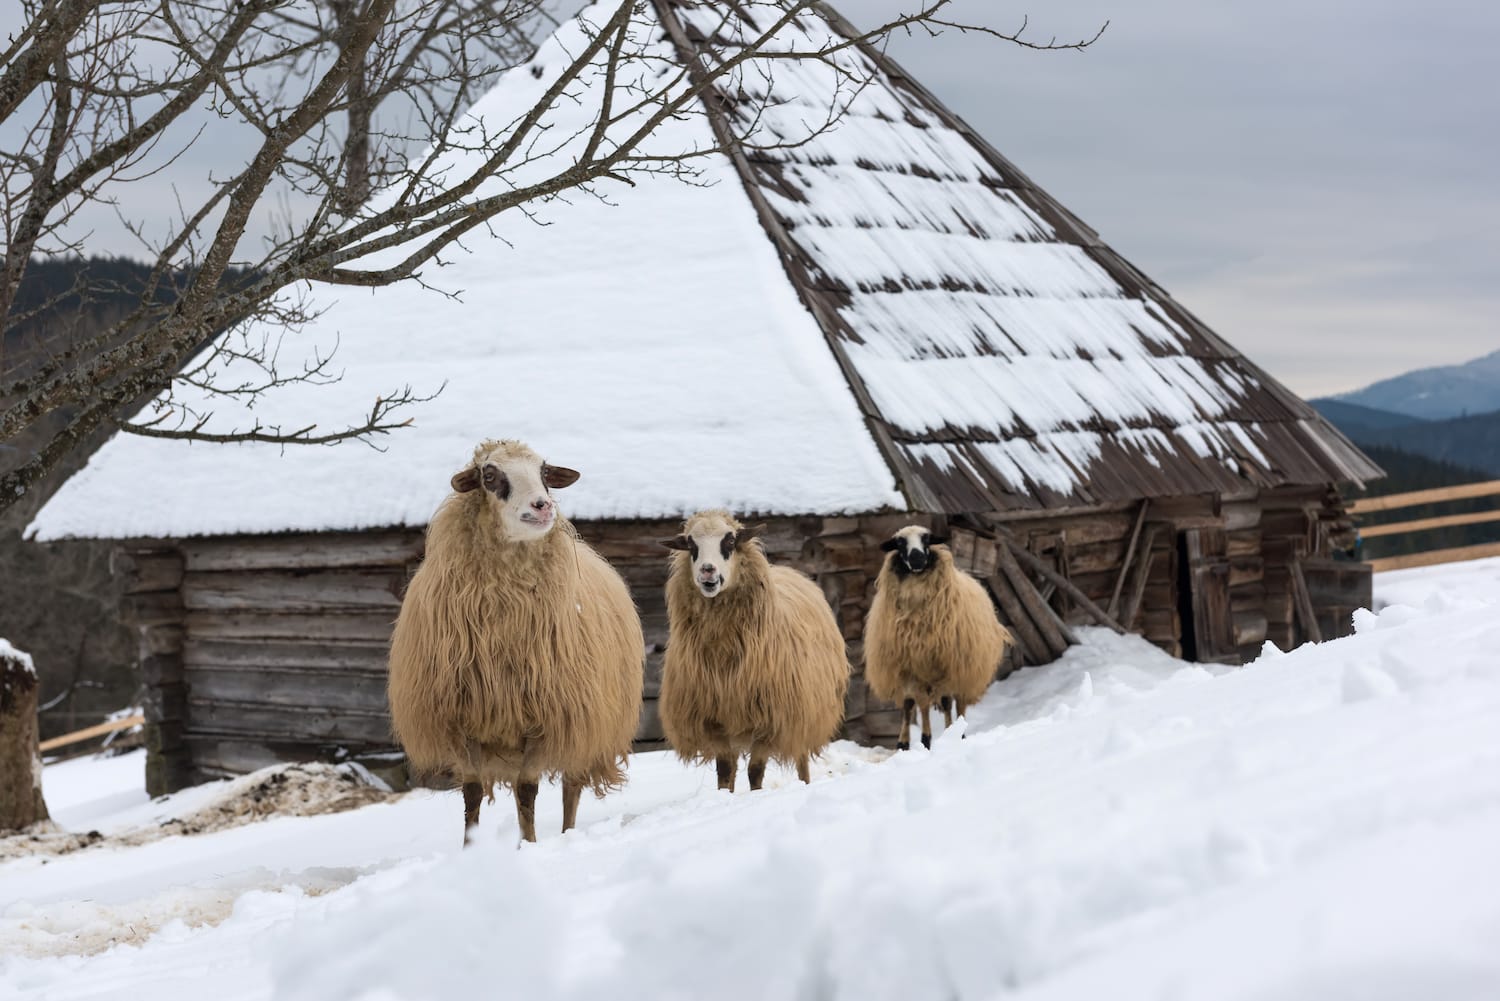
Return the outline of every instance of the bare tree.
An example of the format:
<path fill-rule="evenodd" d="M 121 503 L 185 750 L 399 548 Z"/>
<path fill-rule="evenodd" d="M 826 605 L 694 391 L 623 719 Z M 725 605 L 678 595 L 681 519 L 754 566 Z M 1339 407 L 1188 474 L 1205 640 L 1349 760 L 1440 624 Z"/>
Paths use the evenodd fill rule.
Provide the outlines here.
<path fill-rule="evenodd" d="M 1094 40 L 1032 42 L 1023 34 L 945 19 L 948 0 L 913 0 L 916 9 L 855 37 L 800 33 L 799 22 L 816 14 L 817 0 L 600 0 L 586 11 L 576 45 L 537 78 L 546 84 L 533 105 L 504 123 L 467 116 L 468 106 L 499 70 L 531 56 L 529 40 L 547 16 L 546 0 L 73 0 L 23 0 L 28 21 L 0 50 L 0 126 L 8 138 L 0 155 L 7 251 L 0 283 L 0 313 L 15 323 L 16 291 L 30 259 L 81 252 L 88 244 L 79 220 L 102 205 L 113 206 L 138 236 L 152 266 L 136 308 L 95 334 L 0 384 L 0 442 L 52 418 L 33 456 L 0 479 L 0 512 L 22 496 L 86 436 L 113 425 L 138 434 L 208 441 L 255 441 L 297 445 L 372 438 L 400 428 L 417 397 L 410 388 L 394 388 L 343 427 L 264 425 L 214 427 L 205 409 L 185 405 L 173 392 L 191 386 L 197 398 L 252 397 L 282 383 L 337 378 L 326 355 L 281 364 L 274 329 L 307 322 L 317 285 L 375 287 L 415 279 L 460 239 L 497 218 L 579 189 L 593 194 L 648 174 L 668 174 L 689 182 L 727 140 L 674 150 L 655 140 L 663 125 L 693 113 L 708 95 L 769 92 L 750 85 L 791 61 L 819 61 L 834 69 L 839 91 L 801 136 L 763 135 L 752 108 L 729 144 L 794 146 L 834 126 L 873 65 L 851 54 L 898 31 L 967 31 L 1035 49 L 1083 48 Z M 203 108 L 256 138 L 243 162 L 222 164 L 206 194 L 185 203 L 165 234 L 154 231 L 128 212 L 130 185 L 147 173 L 172 173 L 198 137 Z M 650 28 L 655 6 L 688 6 L 715 19 L 694 60 L 666 60 Z M 279 202 L 297 207 L 260 247 L 246 237 L 253 214 Z M 155 396 L 146 419 L 124 419 L 121 411 Z"/>

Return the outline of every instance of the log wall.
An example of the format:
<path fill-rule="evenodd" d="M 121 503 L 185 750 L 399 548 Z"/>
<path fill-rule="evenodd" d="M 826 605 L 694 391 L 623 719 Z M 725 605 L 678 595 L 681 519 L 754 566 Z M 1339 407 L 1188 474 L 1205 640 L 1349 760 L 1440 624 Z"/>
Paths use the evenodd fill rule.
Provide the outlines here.
<path fill-rule="evenodd" d="M 148 789 L 155 795 L 201 780 L 291 760 L 357 760 L 376 770 L 399 769 L 401 758 L 390 734 L 385 688 L 388 642 L 404 588 L 423 555 L 421 531 L 230 537 L 136 544 L 117 553 L 117 572 L 126 578 L 125 618 L 136 627 L 147 697 Z M 1108 509 L 980 519 L 991 531 L 1007 534 L 1102 609 L 1170 654 L 1193 657 L 1199 649 L 1184 649 L 1184 615 L 1220 615 L 1212 633 L 1227 647 L 1210 650 L 1215 659 L 1252 659 L 1267 638 L 1286 650 L 1311 634 L 1298 609 L 1294 564 L 1300 568 L 1322 637 L 1345 633 L 1354 603 L 1369 601 L 1369 567 L 1327 558 L 1346 518 L 1336 498 L 1317 490 L 1285 490 L 1229 501 L 1212 497 L 1174 498 Z M 855 671 L 846 708 L 845 737 L 867 743 L 893 743 L 900 724 L 896 708 L 870 699 L 860 673 L 862 625 L 884 554 L 877 547 L 897 529 L 929 517 L 898 515 L 769 519 L 763 539 L 769 557 L 812 575 L 840 619 Z M 635 596 L 645 630 L 647 671 L 637 750 L 664 746 L 656 704 L 667 631 L 664 590 L 669 557 L 658 541 L 677 533 L 678 521 L 580 522 L 577 529 L 621 572 Z M 1005 549 L 955 530 L 955 558 L 989 585 L 1000 609 L 1029 607 L 1029 626 L 999 677 L 1023 663 L 1045 664 L 1066 648 L 1073 625 L 1092 624 L 1096 615 L 1067 593 L 1004 559 Z M 1197 601 L 1184 599 L 1185 581 L 1209 581 L 1224 592 Z"/>

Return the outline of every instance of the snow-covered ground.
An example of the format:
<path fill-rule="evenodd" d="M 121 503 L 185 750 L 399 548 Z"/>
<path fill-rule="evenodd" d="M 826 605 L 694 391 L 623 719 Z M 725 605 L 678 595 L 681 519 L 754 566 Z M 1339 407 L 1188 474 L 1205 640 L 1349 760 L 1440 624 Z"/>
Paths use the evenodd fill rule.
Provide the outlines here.
<path fill-rule="evenodd" d="M 422 792 L 335 815 L 285 818 L 125 847 L 111 836 L 200 810 L 226 790 L 202 788 L 153 804 L 140 793 L 138 756 L 49 767 L 47 797 L 60 825 L 107 835 L 97 847 L 0 863 L 0 995 L 43 998 L 406 999 L 465 997 L 660 999 L 1080 999 L 1490 1001 L 1500 993 L 1500 560 L 1386 575 L 1377 580 L 1378 612 L 1361 612 L 1356 636 L 1213 671 L 1172 661 L 1140 641 L 1093 630 L 1061 663 L 1012 676 L 970 713 L 967 738 L 943 734 L 932 749 L 894 754 L 837 744 L 808 788 L 777 772 L 761 794 L 716 792 L 710 770 L 685 767 L 660 754 L 636 756 L 626 792 L 583 804 L 580 830 L 559 837 L 556 791 L 539 803 L 541 843 L 519 848 L 509 801 L 485 807 L 481 843 L 460 852 L 461 807 L 456 795 Z"/>

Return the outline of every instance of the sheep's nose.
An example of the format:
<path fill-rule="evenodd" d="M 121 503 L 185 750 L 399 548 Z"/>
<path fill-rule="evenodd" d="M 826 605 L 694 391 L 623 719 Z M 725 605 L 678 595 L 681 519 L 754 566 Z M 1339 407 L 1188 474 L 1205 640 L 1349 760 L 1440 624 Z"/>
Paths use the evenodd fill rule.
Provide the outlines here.
<path fill-rule="evenodd" d="M 537 498 L 531 502 L 531 507 L 535 510 L 540 513 L 548 511 L 552 507 L 552 503 L 549 499 L 543 498 Z"/>
<path fill-rule="evenodd" d="M 713 576 L 717 574 L 717 570 L 716 566 L 710 563 L 705 563 L 700 568 L 699 572 L 701 576 Z"/>

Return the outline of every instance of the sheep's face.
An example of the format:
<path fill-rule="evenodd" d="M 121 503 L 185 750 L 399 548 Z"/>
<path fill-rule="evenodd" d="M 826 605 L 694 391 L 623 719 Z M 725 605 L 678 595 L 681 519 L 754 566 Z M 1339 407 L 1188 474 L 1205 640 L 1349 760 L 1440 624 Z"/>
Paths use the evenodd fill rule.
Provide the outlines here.
<path fill-rule="evenodd" d="M 689 561 L 694 583 L 705 598 L 711 599 L 725 592 L 733 585 L 735 565 L 740 550 L 761 532 L 764 526 L 747 529 L 725 512 L 708 512 L 691 517 L 685 525 L 683 533 L 662 543 L 669 549 L 685 552 Z"/>
<path fill-rule="evenodd" d="M 452 477 L 451 486 L 459 494 L 482 488 L 489 506 L 496 511 L 507 537 L 519 541 L 533 541 L 546 535 L 555 525 L 558 513 L 551 491 L 568 486 L 581 476 L 574 470 L 546 463 L 525 445 L 512 441 L 490 442 L 476 449 L 473 463 Z"/>
<path fill-rule="evenodd" d="M 927 529 L 914 525 L 902 529 L 880 546 L 881 550 L 892 553 L 891 562 L 892 569 L 898 576 L 919 575 L 930 569 L 936 561 L 931 547 L 942 542 L 935 540 Z"/>

